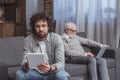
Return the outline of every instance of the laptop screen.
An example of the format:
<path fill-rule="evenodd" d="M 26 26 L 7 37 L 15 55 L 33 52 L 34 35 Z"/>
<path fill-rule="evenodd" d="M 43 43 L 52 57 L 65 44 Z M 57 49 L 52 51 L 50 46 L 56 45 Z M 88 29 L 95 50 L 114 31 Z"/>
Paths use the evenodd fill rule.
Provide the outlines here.
<path fill-rule="evenodd" d="M 104 47 L 102 47 L 96 56 L 96 58 L 101 58 L 106 50 L 106 48 Z"/>

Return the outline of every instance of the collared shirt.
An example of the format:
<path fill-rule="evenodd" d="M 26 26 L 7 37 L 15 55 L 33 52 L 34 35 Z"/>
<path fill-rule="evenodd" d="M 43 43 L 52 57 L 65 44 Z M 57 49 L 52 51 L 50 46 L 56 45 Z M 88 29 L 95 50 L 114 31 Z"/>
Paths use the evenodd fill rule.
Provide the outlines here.
<path fill-rule="evenodd" d="M 68 39 L 69 38 L 75 38 L 76 34 L 75 36 L 70 36 L 64 33 L 64 35 L 63 33 L 64 38 Z"/>
<path fill-rule="evenodd" d="M 63 36 L 64 38 L 68 39 L 70 37 L 68 35 L 64 33 Z"/>
<path fill-rule="evenodd" d="M 64 68 L 65 59 L 64 56 L 64 47 L 63 42 L 61 38 L 58 34 L 52 33 L 48 33 L 47 39 L 43 42 L 45 42 L 47 55 L 49 59 L 49 64 L 51 65 L 55 65 L 57 69 L 57 71 Z M 25 40 L 24 53 L 26 53 L 33 52 L 33 53 L 37 51 L 39 48 L 39 42 L 36 37 L 35 35 L 31 35 L 25 38 Z M 22 65 L 24 65 L 24 61 L 26 60 L 23 60 Z"/>

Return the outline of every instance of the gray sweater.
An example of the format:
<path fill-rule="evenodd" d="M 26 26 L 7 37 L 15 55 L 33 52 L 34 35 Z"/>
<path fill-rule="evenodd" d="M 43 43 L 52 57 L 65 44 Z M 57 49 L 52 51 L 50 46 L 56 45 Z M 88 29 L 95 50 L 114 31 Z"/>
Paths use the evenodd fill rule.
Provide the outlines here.
<path fill-rule="evenodd" d="M 65 55 L 68 56 L 85 56 L 85 52 L 81 45 L 84 44 L 84 45 L 93 46 L 101 46 L 102 44 L 92 40 L 86 38 L 80 37 L 76 35 L 76 36 L 69 38 L 71 37 L 69 37 L 65 34 L 61 36 L 63 37 L 62 38 L 64 43 Z"/>
<path fill-rule="evenodd" d="M 58 34 L 53 33 L 49 33 L 51 34 L 48 34 L 47 39 L 45 40 L 47 55 L 49 60 L 49 64 L 54 65 L 57 67 L 57 71 L 64 68 L 65 59 L 64 58 L 64 47 L 63 42 L 61 38 Z M 26 36 L 25 41 L 24 52 L 27 53 L 32 52 L 36 52 L 38 50 L 39 46 L 38 43 L 39 45 L 38 41 L 34 35 L 31 35 L 27 37 Z M 25 55 L 22 63 L 23 68 L 24 68 L 24 64 L 26 61 Z"/>

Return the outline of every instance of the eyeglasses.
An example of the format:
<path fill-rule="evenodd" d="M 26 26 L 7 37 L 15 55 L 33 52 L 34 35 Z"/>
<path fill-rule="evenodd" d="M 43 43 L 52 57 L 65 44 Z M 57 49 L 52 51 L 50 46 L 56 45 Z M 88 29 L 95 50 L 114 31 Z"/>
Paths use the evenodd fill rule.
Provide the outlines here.
<path fill-rule="evenodd" d="M 76 30 L 71 29 L 67 29 L 70 30 L 72 32 L 76 32 Z"/>
<path fill-rule="evenodd" d="M 49 26 L 45 24 L 42 25 L 35 25 L 35 27 L 41 27 L 39 26 L 45 27 Z"/>

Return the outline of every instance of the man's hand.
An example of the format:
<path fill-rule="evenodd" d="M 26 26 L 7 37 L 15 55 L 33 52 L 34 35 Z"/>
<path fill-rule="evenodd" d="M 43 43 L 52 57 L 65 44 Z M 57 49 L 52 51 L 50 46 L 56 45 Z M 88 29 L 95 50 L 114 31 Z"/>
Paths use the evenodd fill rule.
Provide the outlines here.
<path fill-rule="evenodd" d="M 94 57 L 94 54 L 90 53 L 92 52 L 87 52 L 85 53 L 86 55 L 84 56 Z"/>
<path fill-rule="evenodd" d="M 47 72 L 50 70 L 50 64 L 49 66 L 48 62 L 41 64 L 37 66 L 40 71 Z"/>
<path fill-rule="evenodd" d="M 28 58 L 26 57 L 27 62 L 26 60 L 25 65 L 25 69 L 28 70 L 29 70 L 29 67 Z"/>
<path fill-rule="evenodd" d="M 101 47 L 111 47 L 108 45 L 101 45 Z"/>

